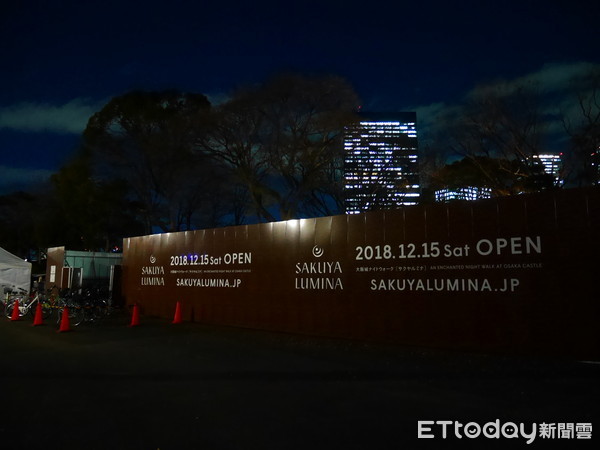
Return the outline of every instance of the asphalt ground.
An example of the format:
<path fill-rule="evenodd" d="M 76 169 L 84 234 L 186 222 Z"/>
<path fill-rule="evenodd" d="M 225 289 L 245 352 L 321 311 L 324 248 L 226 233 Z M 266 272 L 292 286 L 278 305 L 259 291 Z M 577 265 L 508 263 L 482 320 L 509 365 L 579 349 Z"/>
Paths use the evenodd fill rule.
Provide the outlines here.
<path fill-rule="evenodd" d="M 130 319 L 125 311 L 100 324 L 73 327 L 74 331 L 59 333 L 53 321 L 34 328 L 31 317 L 15 323 L 0 317 L 0 449 L 22 449 L 344 449 L 495 448 L 593 448 L 600 438 L 600 367 L 597 363 L 447 352 L 211 326 L 194 323 L 171 324 L 168 320 L 141 316 L 140 326 L 129 328 Z M 434 434 L 435 438 L 418 439 L 418 420 L 443 421 L 484 424 L 496 420 L 498 428 L 509 421 L 531 428 L 532 423 L 592 424 L 591 440 L 571 438 L 542 439 L 538 435 L 530 445 L 522 438 L 457 437 L 450 427 L 444 440 L 439 426 L 422 434 Z"/>

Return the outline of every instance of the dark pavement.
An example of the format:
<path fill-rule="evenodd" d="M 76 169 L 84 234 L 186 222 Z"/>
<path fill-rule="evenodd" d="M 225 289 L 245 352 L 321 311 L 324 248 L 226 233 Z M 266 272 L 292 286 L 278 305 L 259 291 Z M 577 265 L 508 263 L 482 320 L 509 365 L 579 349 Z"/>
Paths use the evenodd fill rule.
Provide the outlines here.
<path fill-rule="evenodd" d="M 185 323 L 174 325 L 167 320 L 142 316 L 140 327 L 128 328 L 129 317 L 125 312 L 99 325 L 82 325 L 67 333 L 58 333 L 54 322 L 33 328 L 31 318 L 16 323 L 0 317 L 0 427 L 1 449 L 345 449 L 482 448 L 591 448 L 600 438 L 600 365 L 594 363 L 443 352 Z M 593 423 L 592 439 L 537 439 L 529 446 L 524 438 L 456 438 L 453 434 L 442 440 L 439 429 L 434 439 L 417 439 L 418 420 L 446 420 L 484 423 L 498 419 L 502 422 L 545 423 Z"/>

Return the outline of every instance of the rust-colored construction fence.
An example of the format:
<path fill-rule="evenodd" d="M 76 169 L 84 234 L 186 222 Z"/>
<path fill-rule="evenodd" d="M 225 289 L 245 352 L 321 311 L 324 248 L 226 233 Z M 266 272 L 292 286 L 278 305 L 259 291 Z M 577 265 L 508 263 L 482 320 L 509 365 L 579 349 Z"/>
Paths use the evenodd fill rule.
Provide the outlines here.
<path fill-rule="evenodd" d="M 137 303 L 145 314 L 173 318 L 176 301 L 181 303 L 183 319 L 207 323 L 328 336 L 378 340 L 410 345 L 514 353 L 543 354 L 596 359 L 600 358 L 600 271 L 600 189 L 586 189 L 458 203 L 426 205 L 377 212 L 134 237 L 125 239 L 123 261 L 123 293 L 128 304 Z"/>

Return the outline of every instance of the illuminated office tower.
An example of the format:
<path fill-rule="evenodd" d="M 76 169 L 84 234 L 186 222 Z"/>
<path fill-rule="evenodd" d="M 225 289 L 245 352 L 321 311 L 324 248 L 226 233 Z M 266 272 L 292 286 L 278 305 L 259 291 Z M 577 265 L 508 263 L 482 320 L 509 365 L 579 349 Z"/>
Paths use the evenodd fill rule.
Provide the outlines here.
<path fill-rule="evenodd" d="M 560 174 L 562 166 L 562 154 L 541 154 L 537 155 L 533 155 L 532 159 L 542 165 L 545 173 L 553 176 L 555 180 L 555 185 L 562 185 L 564 181 L 561 179 Z"/>
<path fill-rule="evenodd" d="M 346 129 L 344 140 L 345 159 L 344 170 L 344 190 L 345 210 L 348 215 L 376 209 L 384 209 L 418 204 L 420 193 L 417 146 L 416 113 L 412 112 L 400 113 L 361 113 L 359 123 Z"/>

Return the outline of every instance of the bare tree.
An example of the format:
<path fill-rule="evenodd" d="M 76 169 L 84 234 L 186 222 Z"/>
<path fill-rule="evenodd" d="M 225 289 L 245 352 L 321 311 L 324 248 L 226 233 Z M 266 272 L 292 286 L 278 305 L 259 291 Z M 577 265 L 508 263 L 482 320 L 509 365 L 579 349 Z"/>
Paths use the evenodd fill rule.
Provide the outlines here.
<path fill-rule="evenodd" d="M 232 183 L 237 193 L 235 209 L 236 222 L 242 222 L 246 212 L 245 202 L 251 203 L 255 216 L 270 221 L 276 220 L 268 209 L 268 199 L 271 193 L 266 181 L 269 171 L 269 162 L 261 141 L 261 130 L 264 119 L 254 94 L 250 91 L 244 91 L 237 94 L 233 99 L 217 108 L 211 115 L 208 132 L 200 136 L 197 141 L 202 152 L 228 168 L 232 176 Z"/>
<path fill-rule="evenodd" d="M 600 69 L 596 66 L 589 71 L 582 79 L 573 80 L 577 107 L 575 114 L 570 115 L 563 110 L 563 125 L 571 140 L 572 150 L 576 165 L 575 176 L 579 185 L 599 184 L 600 180 L 600 88 Z"/>
<path fill-rule="evenodd" d="M 273 79 L 263 85 L 237 92 L 231 101 L 219 108 L 216 114 L 216 120 L 208 137 L 202 144 L 205 151 L 227 163 L 237 180 L 246 187 L 254 211 L 260 219 L 271 221 L 276 219 L 276 214 L 282 219 L 296 218 L 304 215 L 327 214 L 339 204 L 337 183 L 341 183 L 341 139 L 345 125 L 351 121 L 357 104 L 357 96 L 347 82 L 337 77 L 314 78 L 297 75 L 283 75 Z"/>
<path fill-rule="evenodd" d="M 477 87 L 461 107 L 454 110 L 444 118 L 444 125 L 438 139 L 440 146 L 449 148 L 456 154 L 471 161 L 471 165 L 481 172 L 482 176 L 497 195 L 508 195 L 523 192 L 540 174 L 540 166 L 534 162 L 533 156 L 541 154 L 544 128 L 539 95 L 534 84 L 515 86 L 499 83 Z"/>
<path fill-rule="evenodd" d="M 175 91 L 159 92 L 132 92 L 113 99 L 99 112 L 92 116 L 84 133 L 84 146 L 94 159 L 96 174 L 106 178 L 120 179 L 126 182 L 134 199 L 140 204 L 147 232 L 157 227 L 164 231 L 175 231 L 192 227 L 194 220 L 202 223 L 201 212 L 213 209 L 204 205 L 218 198 L 214 193 L 223 187 L 223 179 L 207 159 L 194 152 L 194 143 L 208 114 L 210 105 L 205 96 L 197 94 L 183 94 Z"/>

